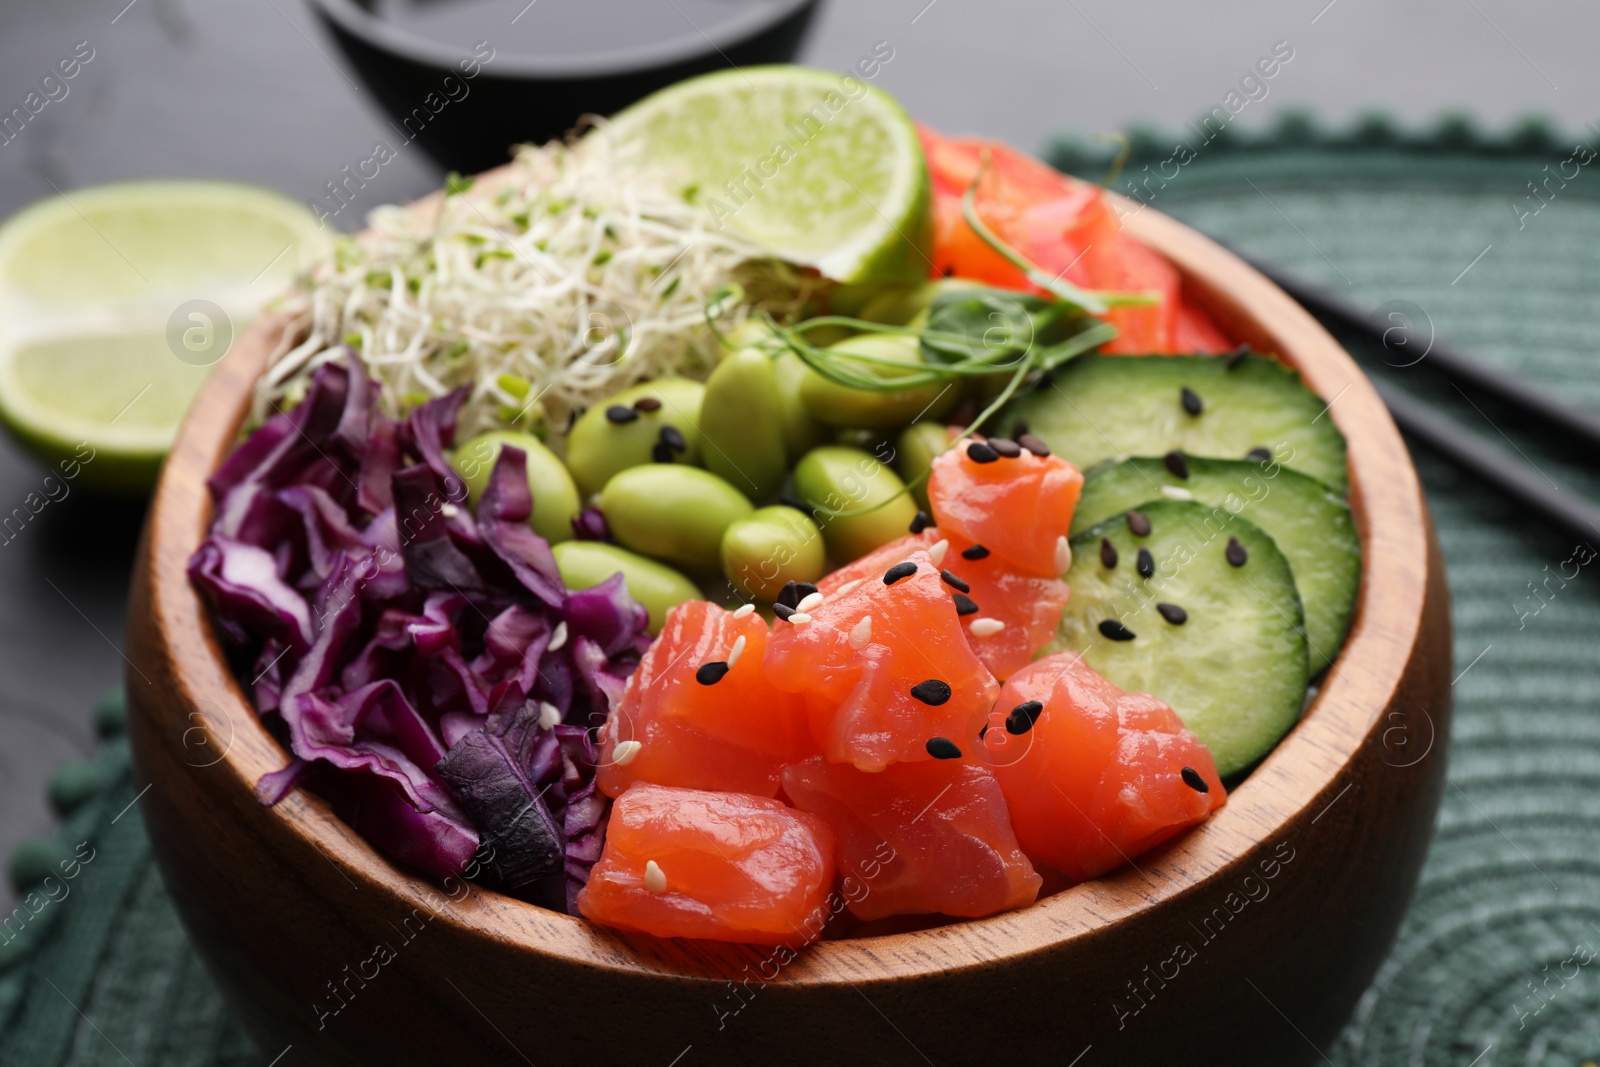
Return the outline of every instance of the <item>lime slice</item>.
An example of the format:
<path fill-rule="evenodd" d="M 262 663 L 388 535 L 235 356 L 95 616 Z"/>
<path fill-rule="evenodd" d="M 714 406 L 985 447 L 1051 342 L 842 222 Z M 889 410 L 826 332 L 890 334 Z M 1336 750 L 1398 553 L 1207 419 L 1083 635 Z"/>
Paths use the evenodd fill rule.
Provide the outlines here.
<path fill-rule="evenodd" d="M 683 175 L 685 196 L 708 207 L 717 223 L 787 260 L 815 267 L 826 276 L 843 282 L 927 278 L 931 229 L 927 167 L 913 122 L 891 96 L 852 76 L 794 66 L 745 67 L 691 79 L 656 93 L 618 114 L 603 132 L 622 152 Z"/>
<path fill-rule="evenodd" d="M 315 217 L 301 204 L 255 186 L 208 181 L 161 181 L 108 185 L 78 190 L 32 205 L 0 226 L 0 421 L 54 473 L 98 489 L 127 494 L 148 491 L 194 393 L 249 320 L 328 247 Z"/>

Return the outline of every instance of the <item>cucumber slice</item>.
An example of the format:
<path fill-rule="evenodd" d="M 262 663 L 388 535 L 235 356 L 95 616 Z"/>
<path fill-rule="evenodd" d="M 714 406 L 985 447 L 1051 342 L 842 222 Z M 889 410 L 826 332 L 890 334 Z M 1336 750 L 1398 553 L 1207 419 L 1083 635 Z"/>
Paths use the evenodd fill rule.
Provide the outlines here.
<path fill-rule="evenodd" d="M 1174 493 L 1190 493 L 1195 501 L 1242 516 L 1265 531 L 1288 560 L 1303 604 L 1311 675 L 1317 675 L 1329 665 L 1341 646 L 1355 603 L 1361 568 L 1360 544 L 1348 503 L 1322 482 L 1272 462 L 1186 458 L 1188 479 L 1178 478 L 1160 458 L 1140 457 L 1097 469 L 1087 478 L 1073 523 L 1074 534 L 1110 517 Z"/>
<path fill-rule="evenodd" d="M 1014 404 L 1005 426 L 1021 420 L 1056 452 L 1085 470 L 1105 461 L 1119 461 L 1133 455 L 1162 455 L 1174 449 L 1195 456 L 1244 459 L 1252 450 L 1264 448 L 1281 463 L 1345 492 L 1348 486 L 1344 438 L 1327 413 L 1327 403 L 1304 386 L 1296 372 L 1267 357 L 1152 356 L 1132 357 L 1087 354 L 1071 361 L 1055 374 L 1052 382 Z"/>
<path fill-rule="evenodd" d="M 1052 651 L 1080 651 L 1091 666 L 1124 690 L 1150 692 L 1170 705 L 1208 748 L 1224 778 L 1245 769 L 1267 752 L 1298 718 L 1306 692 L 1308 667 L 1302 608 L 1290 566 L 1268 535 L 1244 518 L 1199 503 L 1161 500 L 1138 509 L 1149 523 L 1149 536 L 1137 536 L 1122 514 L 1072 537 L 1074 561 L 1066 577 L 1073 593 Z M 1102 538 L 1114 548 L 1117 563 L 1108 569 L 1102 556 Z M 1148 550 L 1152 577 L 1140 576 L 1141 549 Z M 1174 606 L 1186 616 L 1180 624 L 1171 621 Z M 1228 558 L 1239 559 L 1233 541 L 1245 552 L 1241 566 Z"/>

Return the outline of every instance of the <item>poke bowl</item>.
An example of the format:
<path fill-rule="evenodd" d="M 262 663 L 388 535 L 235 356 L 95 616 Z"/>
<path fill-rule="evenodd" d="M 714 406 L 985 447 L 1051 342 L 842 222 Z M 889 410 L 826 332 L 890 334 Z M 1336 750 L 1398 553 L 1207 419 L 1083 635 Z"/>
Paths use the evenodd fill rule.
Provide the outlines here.
<path fill-rule="evenodd" d="M 794 68 L 759 68 L 684 82 L 572 143 L 525 150 L 514 163 L 386 216 L 313 275 L 301 300 L 255 323 L 203 388 L 168 458 L 145 529 L 130 615 L 130 732 L 154 851 L 180 914 L 231 1008 L 265 1055 L 328 1063 L 521 1062 L 1128 1062 L 1178 1050 L 1192 1063 L 1316 1062 L 1377 970 L 1413 890 L 1437 812 L 1449 718 L 1449 596 L 1422 491 L 1399 433 L 1353 361 L 1300 307 L 1240 260 L 1186 227 L 994 145 L 917 128 L 876 88 Z M 693 171 L 720 106 L 771 133 L 820 114 L 804 153 L 736 143 L 724 172 L 790 188 L 779 209 L 750 195 L 731 201 L 669 166 L 659 201 L 607 152 L 639 143 Z M 839 203 L 803 184 L 871 137 L 882 139 Z M 579 200 L 597 156 L 639 211 Z M 563 365 L 549 323 L 580 339 Z"/>

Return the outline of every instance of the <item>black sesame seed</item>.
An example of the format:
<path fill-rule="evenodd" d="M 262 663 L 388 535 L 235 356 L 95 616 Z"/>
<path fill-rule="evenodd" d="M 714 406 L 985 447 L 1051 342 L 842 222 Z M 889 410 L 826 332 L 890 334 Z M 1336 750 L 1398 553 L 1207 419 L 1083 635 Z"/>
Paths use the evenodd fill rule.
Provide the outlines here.
<path fill-rule="evenodd" d="M 657 411 L 661 409 L 662 403 L 660 399 L 652 396 L 647 396 L 640 398 L 634 402 L 633 406 L 636 411 L 643 413 L 649 413 Z"/>
<path fill-rule="evenodd" d="M 609 422 L 620 425 L 632 422 L 639 417 L 638 412 L 631 407 L 623 405 L 611 405 L 605 409 L 605 416 Z"/>
<path fill-rule="evenodd" d="M 776 618 L 780 620 L 787 621 L 791 615 L 795 613 L 795 608 L 781 603 L 775 603 L 773 607 L 773 611 Z"/>
<path fill-rule="evenodd" d="M 986 723 L 980 730 L 978 736 L 980 741 L 985 739 L 989 727 Z"/>
<path fill-rule="evenodd" d="M 1258 447 L 1252 449 L 1245 454 L 1246 459 L 1254 460 L 1260 462 L 1269 462 L 1272 456 L 1269 450 L 1263 447 Z"/>
<path fill-rule="evenodd" d="M 1185 457 L 1180 451 L 1170 451 L 1164 455 L 1163 460 L 1166 467 L 1174 476 L 1187 481 L 1190 476 L 1189 468 Z"/>
<path fill-rule="evenodd" d="M 672 449 L 664 442 L 658 442 L 651 447 L 651 457 L 653 462 L 669 464 L 674 463 L 675 455 Z"/>
<path fill-rule="evenodd" d="M 1141 577 L 1148 579 L 1152 577 L 1155 569 L 1153 557 L 1147 548 L 1139 547 L 1136 562 L 1136 569 Z"/>
<path fill-rule="evenodd" d="M 1023 420 L 1016 420 L 1011 427 L 1011 431 L 1013 439 L 1017 440 L 1019 444 L 1023 444 L 1021 439 L 1025 436 L 1029 435 L 1030 429 L 1029 424 Z"/>
<path fill-rule="evenodd" d="M 965 616 L 977 613 L 980 609 L 978 604 L 967 596 L 958 593 L 954 595 L 953 599 L 958 616 Z"/>
<path fill-rule="evenodd" d="M 1014 441 L 1003 438 L 990 438 L 987 443 L 991 449 L 1003 458 L 1017 458 L 1021 455 L 1022 449 L 1020 445 Z"/>
<path fill-rule="evenodd" d="M 962 750 L 952 741 L 942 737 L 934 737 L 927 741 L 925 747 L 929 755 L 937 759 L 960 759 Z"/>
<path fill-rule="evenodd" d="M 972 442 L 967 448 L 967 455 L 973 462 L 984 464 L 995 462 L 999 457 L 999 453 L 989 445 L 983 442 Z"/>
<path fill-rule="evenodd" d="M 1043 710 L 1043 704 L 1038 701 L 1028 701 L 1018 705 L 1010 712 L 1005 721 L 1006 732 L 1014 736 L 1027 733 L 1033 727 Z"/>
<path fill-rule="evenodd" d="M 1180 401 L 1185 412 L 1191 416 L 1199 416 L 1203 410 L 1203 403 L 1197 394 L 1187 386 L 1183 386 L 1180 391 Z"/>
<path fill-rule="evenodd" d="M 1183 608 L 1177 605 L 1166 603 L 1157 603 L 1157 612 L 1170 624 L 1175 626 L 1185 624 L 1188 618 L 1187 613 Z"/>
<path fill-rule="evenodd" d="M 670 424 L 665 424 L 660 427 L 659 436 L 660 441 L 677 452 L 685 452 L 687 448 L 687 443 L 681 431 L 676 427 Z"/>
<path fill-rule="evenodd" d="M 934 679 L 928 679 L 911 687 L 910 692 L 912 696 L 922 703 L 932 706 L 941 706 L 950 700 L 952 693 L 950 685 L 942 680 Z"/>
<path fill-rule="evenodd" d="M 714 661 L 703 664 L 697 669 L 695 677 L 699 684 L 707 686 L 713 685 L 720 681 L 729 671 L 729 664 L 723 661 Z"/>
<path fill-rule="evenodd" d="M 1227 561 L 1234 567 L 1241 567 L 1248 561 L 1248 552 L 1236 537 L 1230 537 L 1225 553 Z"/>
<path fill-rule="evenodd" d="M 1129 641 L 1134 639 L 1136 635 L 1125 627 L 1120 621 L 1113 619 L 1107 619 L 1101 621 L 1098 625 L 1099 632 L 1109 640 L 1118 641 Z"/>
<path fill-rule="evenodd" d="M 1042 439 L 1030 433 L 1019 432 L 1016 439 L 1018 444 L 1036 456 L 1043 458 L 1051 454 L 1049 447 Z"/>
<path fill-rule="evenodd" d="M 1151 523 L 1144 514 L 1136 510 L 1129 510 L 1125 517 L 1130 532 L 1139 537 L 1148 537 L 1151 532 Z"/>
<path fill-rule="evenodd" d="M 796 603 L 815 593 L 819 592 L 819 588 L 816 584 L 808 582 L 796 582 L 796 587 L 797 599 Z"/>
<path fill-rule="evenodd" d="M 1102 538 L 1100 545 L 1100 559 L 1105 569 L 1113 569 L 1118 565 L 1119 557 L 1116 549 L 1107 538 Z"/>
<path fill-rule="evenodd" d="M 909 529 L 910 533 L 915 534 L 919 534 L 928 528 L 933 524 L 931 518 L 926 511 L 918 510 L 915 514 L 910 524 Z"/>
<path fill-rule="evenodd" d="M 890 586 L 903 579 L 916 573 L 917 564 L 911 561 L 905 561 L 888 568 L 883 577 L 883 583 Z"/>
<path fill-rule="evenodd" d="M 799 603 L 798 582 L 791 580 L 786 583 L 776 598 L 776 603 L 793 609 Z"/>
<path fill-rule="evenodd" d="M 947 569 L 941 571 L 941 578 L 944 583 L 958 590 L 963 593 L 970 593 L 970 585 Z"/>
<path fill-rule="evenodd" d="M 962 551 L 961 555 L 965 559 L 972 561 L 982 560 L 990 555 L 990 550 L 981 545 L 973 545 Z"/>
<path fill-rule="evenodd" d="M 1209 793 L 1209 786 L 1201 775 L 1191 767 L 1183 766 L 1181 773 L 1182 779 L 1186 785 L 1198 792 L 1203 793 Z"/>
<path fill-rule="evenodd" d="M 1231 371 L 1236 369 L 1250 354 L 1250 349 L 1248 345 L 1241 344 L 1229 359 L 1226 365 L 1226 370 Z"/>

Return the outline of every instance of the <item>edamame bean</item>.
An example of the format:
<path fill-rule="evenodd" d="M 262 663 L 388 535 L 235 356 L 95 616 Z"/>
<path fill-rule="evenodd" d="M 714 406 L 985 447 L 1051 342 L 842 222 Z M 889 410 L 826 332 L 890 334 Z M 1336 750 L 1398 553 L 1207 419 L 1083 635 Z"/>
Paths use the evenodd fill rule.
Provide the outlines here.
<path fill-rule="evenodd" d="M 911 491 L 924 511 L 929 509 L 926 473 L 931 467 L 932 461 L 950 447 L 950 434 L 947 426 L 938 421 L 919 421 L 906 428 L 897 439 L 893 466 L 908 485 L 915 483 Z"/>
<path fill-rule="evenodd" d="M 825 443 L 830 439 L 830 428 L 813 417 L 803 404 L 800 394 L 801 383 L 810 370 L 793 351 L 784 351 L 775 361 L 780 403 L 779 417 L 784 438 L 787 462 L 792 465 L 813 448 Z"/>
<path fill-rule="evenodd" d="M 701 591 L 690 579 L 668 566 L 609 543 L 573 540 L 553 546 L 552 550 L 564 585 L 573 590 L 591 588 L 620 572 L 630 596 L 647 609 L 651 635 L 659 634 L 667 611 L 676 604 L 701 597 Z"/>
<path fill-rule="evenodd" d="M 529 523 L 532 529 L 552 545 L 574 538 L 571 522 L 581 509 L 577 488 L 568 470 L 544 444 L 531 434 L 507 431 L 495 431 L 475 437 L 456 448 L 450 458 L 452 466 L 466 484 L 471 502 L 475 506 L 487 485 L 502 448 L 508 445 L 520 449 L 526 456 L 526 476 L 533 502 Z"/>
<path fill-rule="evenodd" d="M 863 304 L 855 317 L 866 321 L 891 325 L 904 325 L 919 311 L 926 307 L 927 301 L 921 298 L 923 291 L 931 288 L 931 283 L 902 283 L 885 285 L 870 299 Z"/>
<path fill-rule="evenodd" d="M 787 582 L 816 582 L 825 572 L 825 545 L 819 525 L 799 511 L 787 506 L 771 506 L 756 510 L 753 514 L 730 525 L 723 535 L 721 550 L 723 573 L 737 591 L 771 603 Z"/>
<path fill-rule="evenodd" d="M 830 380 L 808 367 L 800 383 L 800 398 L 807 411 L 815 418 L 834 426 L 877 428 L 898 427 L 919 417 L 939 418 L 958 402 L 962 395 L 961 383 L 953 381 L 935 381 L 902 389 L 875 391 L 852 388 Z M 887 381 L 911 373 L 922 363 L 918 338 L 902 335 L 862 334 L 832 346 L 832 351 L 859 354 L 908 364 L 906 372 L 869 364 L 860 365 Z"/>
<path fill-rule="evenodd" d="M 778 494 L 787 473 L 786 448 L 781 420 L 781 406 L 778 381 L 772 357 L 760 348 L 747 347 L 728 353 L 707 380 L 701 412 L 702 461 L 706 469 L 726 480 L 754 501 L 764 501 Z"/>
<path fill-rule="evenodd" d="M 829 313 L 836 315 L 860 318 L 863 310 L 870 302 L 888 290 L 900 287 L 906 283 L 876 281 L 844 284 L 834 287 L 826 298 Z"/>
<path fill-rule="evenodd" d="M 768 342 L 776 342 L 773 332 L 764 319 L 750 318 L 723 332 L 719 340 L 718 353 L 719 361 L 750 347 L 761 347 Z"/>
<path fill-rule="evenodd" d="M 800 500 L 812 508 L 833 561 L 843 564 L 905 534 L 918 507 L 895 472 L 865 451 L 836 445 L 814 449 L 803 458 L 794 470 L 794 489 Z"/>
<path fill-rule="evenodd" d="M 601 490 L 613 475 L 622 470 L 654 462 L 694 464 L 700 461 L 701 443 L 699 420 L 705 386 L 684 378 L 668 377 L 635 385 L 591 406 L 577 421 L 566 439 L 565 461 L 584 499 Z"/>
<path fill-rule="evenodd" d="M 893 464 L 895 453 L 895 447 L 892 441 L 895 436 L 892 431 L 858 428 L 840 428 L 834 432 L 830 443 L 856 448 L 870 453 L 882 462 Z"/>
<path fill-rule="evenodd" d="M 754 510 L 748 499 L 724 479 L 699 468 L 653 464 L 623 470 L 612 477 L 600 494 L 598 504 L 615 539 L 628 548 L 657 559 L 695 569 L 712 569 L 720 563 L 720 545 L 726 529 L 735 521 L 748 517 Z"/>

